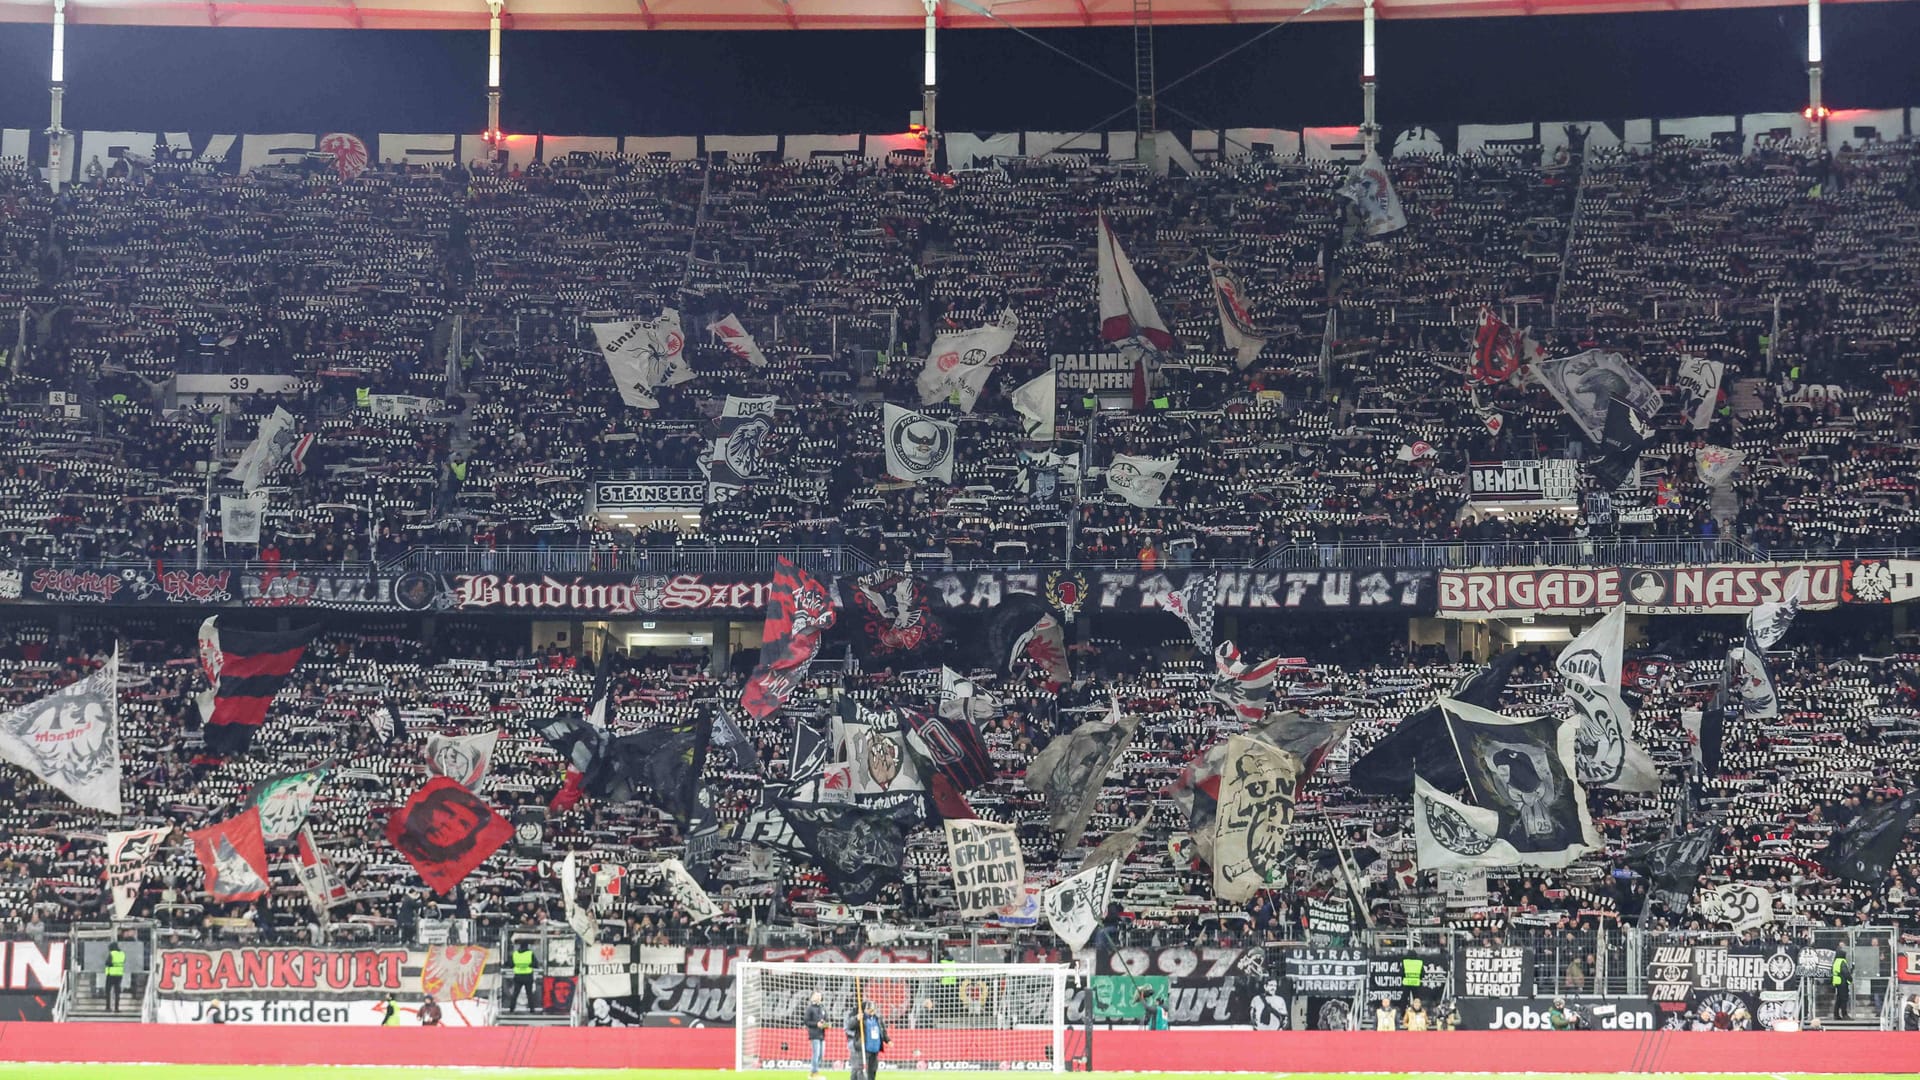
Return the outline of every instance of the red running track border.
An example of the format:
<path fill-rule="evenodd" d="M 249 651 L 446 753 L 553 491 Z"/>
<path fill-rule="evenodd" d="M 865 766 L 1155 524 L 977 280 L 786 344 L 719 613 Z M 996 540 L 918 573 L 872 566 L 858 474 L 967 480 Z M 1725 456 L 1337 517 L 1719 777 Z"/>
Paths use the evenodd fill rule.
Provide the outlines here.
<path fill-rule="evenodd" d="M 1484 1072 L 1519 1066 L 1533 1072 L 1608 1073 L 1695 1072 L 1920 1074 L 1920 1033 L 1466 1032 L 1392 1033 L 1119 1030 L 1095 1033 L 1095 1067 L 1141 1071 L 1388 1072 Z M 0 1062 L 167 1062 L 183 1064 L 413 1065 L 567 1068 L 732 1068 L 735 1035 L 730 1028 L 642 1028 L 608 1029 L 545 1027 L 461 1029 L 226 1026 L 212 1032 L 204 1025 L 0 1023 Z"/>

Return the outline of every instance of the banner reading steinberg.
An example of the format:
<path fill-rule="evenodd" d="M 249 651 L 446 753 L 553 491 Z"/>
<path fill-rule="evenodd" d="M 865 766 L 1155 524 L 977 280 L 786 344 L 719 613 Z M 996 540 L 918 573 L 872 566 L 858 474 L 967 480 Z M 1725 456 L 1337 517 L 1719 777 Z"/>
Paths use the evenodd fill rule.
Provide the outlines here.
<path fill-rule="evenodd" d="M 390 995 L 399 1002 L 407 1025 L 423 996 L 431 994 L 441 1006 L 445 1026 L 486 1026 L 492 1021 L 492 993 L 498 982 L 498 965 L 492 951 L 480 946 L 450 945 L 410 951 L 396 948 L 337 949 L 240 947 L 216 950 L 161 949 L 154 973 L 155 1020 L 164 1023 L 203 1023 L 212 1020 L 210 1008 L 218 1001 L 224 1024 L 301 1024 L 377 1026 L 383 1021 L 382 999 Z"/>
<path fill-rule="evenodd" d="M 1534 615 L 1598 615 L 1624 602 L 1634 614 L 1744 614 L 1761 603 L 1784 603 L 1791 594 L 1790 580 L 1803 572 L 1809 583 L 1803 609 L 1826 610 L 1845 604 L 1879 604 L 1920 599 L 1920 563 L 1901 560 L 1832 560 L 1796 563 L 1610 568 L 1500 568 L 1442 571 L 1439 576 L 1438 615 L 1461 619 Z"/>

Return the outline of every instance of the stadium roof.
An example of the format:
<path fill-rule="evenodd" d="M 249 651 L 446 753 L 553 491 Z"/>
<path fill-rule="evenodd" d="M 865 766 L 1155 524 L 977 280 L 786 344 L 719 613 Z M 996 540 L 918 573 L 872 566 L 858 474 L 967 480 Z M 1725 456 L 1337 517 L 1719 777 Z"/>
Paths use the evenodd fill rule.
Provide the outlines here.
<path fill-rule="evenodd" d="M 510 30 L 700 30 L 913 29 L 924 25 L 921 0 L 507 0 L 505 24 Z M 485 0 L 247 0 L 67 0 L 68 25 L 363 29 L 486 29 L 488 12 Z M 1376 0 L 1380 18 L 1413 18 L 1561 15 L 1805 5 L 1803 0 Z M 957 29 L 992 27 L 1000 22 L 1026 28 L 1124 26 L 1132 24 L 1134 0 L 941 0 L 940 25 Z M 1306 0 L 1158 0 L 1153 9 L 1154 24 L 1270 24 L 1298 16 Z M 0 0 L 0 22 L 52 22 L 52 0 Z M 1315 20 L 1359 19 L 1361 0 L 1335 0 L 1335 5 L 1304 17 Z"/>

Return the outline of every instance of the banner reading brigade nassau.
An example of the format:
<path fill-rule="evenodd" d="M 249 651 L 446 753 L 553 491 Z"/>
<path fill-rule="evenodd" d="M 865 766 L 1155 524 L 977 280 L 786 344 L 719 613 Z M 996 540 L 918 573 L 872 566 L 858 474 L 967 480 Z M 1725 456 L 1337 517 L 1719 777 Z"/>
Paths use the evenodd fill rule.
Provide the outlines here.
<path fill-rule="evenodd" d="M 1625 603 L 1634 614 L 1743 614 L 1760 604 L 1785 602 L 1792 593 L 1792 579 L 1803 574 L 1808 584 L 1802 608 L 1820 610 L 1847 604 L 1879 604 L 1905 602 L 1920 598 L 1920 561 L 1875 559 L 1689 566 L 1586 568 L 1527 567 L 1442 571 L 1439 576 L 1438 614 L 1444 618 L 1469 619 L 1531 615 L 1596 615 Z"/>
<path fill-rule="evenodd" d="M 297 948 L 241 947 L 214 950 L 170 949 L 159 951 L 154 976 L 155 1018 L 162 1023 L 210 1023 L 219 1015 L 219 1022 L 235 1024 L 299 1024 L 373 1026 L 383 1023 L 383 1001 L 390 996 L 399 1004 L 403 1025 L 412 1025 L 423 996 L 432 995 L 441 1007 L 445 1026 L 488 1026 L 500 970 L 493 950 L 478 946 L 448 945 L 411 950 L 396 948 Z"/>

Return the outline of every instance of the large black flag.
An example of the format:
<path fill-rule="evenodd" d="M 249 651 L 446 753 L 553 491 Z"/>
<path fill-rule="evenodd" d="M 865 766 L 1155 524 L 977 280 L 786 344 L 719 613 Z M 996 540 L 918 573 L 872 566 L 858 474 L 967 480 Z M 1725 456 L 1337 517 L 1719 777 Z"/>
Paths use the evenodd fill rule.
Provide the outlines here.
<path fill-rule="evenodd" d="M 1717 828 L 1707 827 L 1678 834 L 1630 852 L 1628 862 L 1648 876 L 1647 903 L 1660 905 L 1675 914 L 1686 914 L 1692 894 L 1716 845 Z"/>
<path fill-rule="evenodd" d="M 840 581 L 843 607 L 850 615 L 851 638 L 862 660 L 885 663 L 920 652 L 945 640 L 946 628 L 934 613 L 924 582 L 907 573 L 886 569 Z"/>
<path fill-rule="evenodd" d="M 538 726 L 539 735 L 568 762 L 569 782 L 554 802 L 555 811 L 567 809 L 582 793 L 607 802 L 623 802 L 646 796 L 684 827 L 699 817 L 699 777 L 704 768 L 712 725 L 710 709 L 705 706 L 697 719 L 650 728 L 634 734 L 610 739 L 605 732 L 576 717 L 559 717 Z"/>
<path fill-rule="evenodd" d="M 1589 464 L 1590 473 L 1606 492 L 1617 490 L 1625 481 L 1637 463 L 1643 450 L 1654 441 L 1654 433 L 1649 425 L 1632 406 L 1617 396 L 1609 400 L 1603 432 L 1600 456 Z"/>
<path fill-rule="evenodd" d="M 1814 856 L 1816 862 L 1836 877 L 1876 887 L 1886 881 L 1895 859 L 1901 850 L 1911 821 L 1920 807 L 1920 788 L 1915 788 L 1897 800 L 1868 810 L 1834 833 L 1828 845 Z"/>
<path fill-rule="evenodd" d="M 1410 793 L 1416 770 L 1438 789 L 1457 790 L 1467 783 L 1438 707 L 1431 706 L 1409 715 L 1373 748 L 1350 766 L 1350 784 L 1361 792 L 1381 795 Z M 1487 667 L 1461 681 L 1451 695 L 1452 699 L 1488 709 L 1496 709 L 1521 653 L 1516 649 L 1495 657 Z"/>
<path fill-rule="evenodd" d="M 850 905 L 875 902 L 887 884 L 900 882 L 905 862 L 905 834 L 890 810 L 846 804 L 802 803 L 779 799 L 776 806 L 810 856 L 822 867 L 833 892 Z"/>
<path fill-rule="evenodd" d="M 1598 843 L 1574 769 L 1573 720 L 1557 717 L 1520 718 L 1499 715 L 1483 708 L 1443 699 L 1439 706 L 1475 805 L 1499 813 L 1497 839 L 1506 841 L 1523 857 L 1522 865 L 1541 865 L 1524 858 L 1530 855 L 1551 857 L 1558 865 Z"/>
<path fill-rule="evenodd" d="M 1023 663 L 1033 663 L 1047 670 L 1052 683 L 1063 686 L 1071 677 L 1066 655 L 1063 628 L 1044 601 L 1030 593 L 1015 593 L 1006 596 L 988 615 L 984 640 L 986 651 L 983 666 L 993 668 L 1006 678 Z"/>

